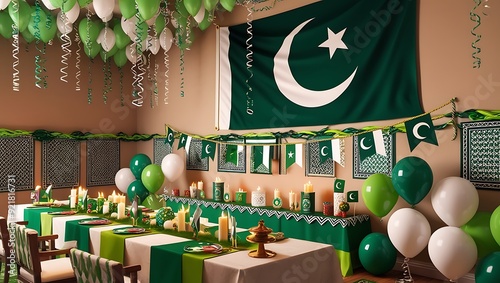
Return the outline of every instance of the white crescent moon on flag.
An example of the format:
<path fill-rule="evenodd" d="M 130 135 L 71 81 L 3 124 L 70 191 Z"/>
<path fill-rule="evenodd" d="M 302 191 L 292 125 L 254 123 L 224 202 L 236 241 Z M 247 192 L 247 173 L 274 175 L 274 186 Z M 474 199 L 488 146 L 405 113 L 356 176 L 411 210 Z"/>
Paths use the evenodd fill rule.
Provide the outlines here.
<path fill-rule="evenodd" d="M 328 155 L 324 153 L 324 149 L 328 148 L 325 146 L 324 145 L 321 149 L 321 154 L 322 156 L 326 156 Z"/>
<path fill-rule="evenodd" d="M 367 150 L 371 148 L 372 146 L 373 145 L 368 146 L 368 147 L 364 145 L 364 143 L 365 137 L 363 137 L 360 141 L 360 146 L 363 150 Z"/>
<path fill-rule="evenodd" d="M 210 154 L 210 149 L 209 151 L 210 146 L 208 145 L 206 145 L 205 150 L 206 154 Z"/>
<path fill-rule="evenodd" d="M 425 126 L 430 129 L 430 127 L 427 123 L 423 122 L 420 122 L 416 124 L 413 129 L 413 134 L 416 138 L 420 140 L 424 140 L 426 137 L 421 136 L 418 132 L 418 131 L 421 126 Z"/>
<path fill-rule="evenodd" d="M 337 189 L 342 189 L 339 187 L 340 183 L 339 181 L 335 186 Z"/>
<path fill-rule="evenodd" d="M 288 61 L 292 42 L 295 36 L 300 32 L 302 28 L 314 18 L 311 18 L 296 27 L 284 40 L 282 45 L 274 58 L 274 67 L 273 71 L 276 83 L 282 94 L 288 99 L 295 104 L 310 108 L 323 106 L 330 103 L 338 98 L 348 88 L 356 73 L 357 67 L 356 68 L 347 79 L 337 86 L 329 89 L 318 91 L 305 88 L 298 83 L 293 76 Z"/>
<path fill-rule="evenodd" d="M 170 133 L 168 135 L 168 140 L 169 142 L 172 141 L 173 135 L 174 134 Z"/>
<path fill-rule="evenodd" d="M 349 198 L 350 200 L 354 200 L 352 192 L 350 195 L 349 193 Z"/>

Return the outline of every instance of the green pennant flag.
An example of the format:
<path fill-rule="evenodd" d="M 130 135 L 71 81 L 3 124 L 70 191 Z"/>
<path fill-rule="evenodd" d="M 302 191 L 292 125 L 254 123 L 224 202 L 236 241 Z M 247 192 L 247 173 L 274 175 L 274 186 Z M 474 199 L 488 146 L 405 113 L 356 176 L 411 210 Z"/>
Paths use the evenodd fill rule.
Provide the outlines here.
<path fill-rule="evenodd" d="M 302 167 L 302 145 L 300 144 L 287 144 L 286 147 L 286 169 L 287 169 L 292 165 L 296 163 L 301 167 Z"/>
<path fill-rule="evenodd" d="M 357 145 L 360 158 L 360 161 L 363 162 L 367 158 L 372 156 L 378 154 L 386 156 L 386 152 L 382 130 L 375 130 L 377 131 L 368 132 L 358 135 L 358 141 Z"/>
<path fill-rule="evenodd" d="M 265 146 L 254 146 L 252 147 L 253 151 L 253 167 L 254 171 L 257 171 L 257 169 L 260 165 L 264 165 L 266 168 L 270 169 L 270 159 L 272 155 L 273 151 L 273 147 L 267 145 Z"/>
<path fill-rule="evenodd" d="M 173 144 L 173 143 L 175 139 L 174 133 L 172 129 L 168 127 L 167 135 L 165 140 L 165 144 L 167 144 L 168 143 L 172 148 Z"/>
<path fill-rule="evenodd" d="M 202 159 L 208 157 L 209 157 L 213 160 L 214 160 L 216 148 L 216 143 L 211 141 L 205 140 L 203 138 L 202 143 L 202 150 L 201 157 Z"/>
<path fill-rule="evenodd" d="M 358 191 L 349 191 L 347 194 L 347 202 L 358 202 Z"/>
<path fill-rule="evenodd" d="M 319 148 L 320 164 L 324 163 L 324 162 L 330 158 L 333 158 L 332 148 L 332 144 L 331 140 L 327 140 L 323 141 L 320 141 L 318 144 Z"/>
<path fill-rule="evenodd" d="M 226 152 L 225 161 L 228 162 L 238 165 L 238 146 L 236 145 L 231 144 L 227 144 L 226 148 Z"/>
<path fill-rule="evenodd" d="M 413 119 L 409 121 L 405 122 L 405 125 L 408 142 L 410 147 L 410 152 L 421 142 L 426 142 L 431 144 L 438 145 L 437 136 L 436 138 L 435 129 L 430 114 L 426 114 L 426 115 Z"/>
<path fill-rule="evenodd" d="M 345 180 L 336 178 L 334 182 L 334 193 L 343 193 L 344 191 L 345 184 Z"/>
<path fill-rule="evenodd" d="M 332 0 L 319 1 L 282 13 L 253 21 L 251 42 L 254 47 L 252 52 L 253 65 L 249 74 L 247 54 L 248 27 L 246 23 L 218 29 L 220 78 L 218 128 L 235 130 L 342 124 L 393 119 L 420 115 L 422 111 L 418 90 L 416 57 L 417 1 L 409 0 L 394 1 L 390 0 Z"/>
<path fill-rule="evenodd" d="M 186 134 L 182 133 L 180 137 L 178 147 L 177 149 L 185 148 L 188 136 Z"/>

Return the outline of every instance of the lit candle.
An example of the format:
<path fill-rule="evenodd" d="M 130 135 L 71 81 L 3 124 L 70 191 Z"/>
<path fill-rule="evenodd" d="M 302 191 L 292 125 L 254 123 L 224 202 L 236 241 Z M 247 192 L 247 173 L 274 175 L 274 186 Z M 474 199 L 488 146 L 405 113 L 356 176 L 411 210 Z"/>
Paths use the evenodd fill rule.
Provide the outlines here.
<path fill-rule="evenodd" d="M 109 201 L 105 201 L 107 202 L 104 202 L 103 207 L 103 212 L 101 213 L 105 214 L 108 214 L 109 212 Z"/>
<path fill-rule="evenodd" d="M 218 219 L 219 229 L 218 238 L 219 242 L 228 240 L 228 219 L 226 215 L 225 216 L 223 211 Z"/>
<path fill-rule="evenodd" d="M 186 215 L 185 210 L 183 204 L 182 207 L 178 212 L 177 214 L 178 226 L 178 231 L 185 231 L 185 223 Z"/>
<path fill-rule="evenodd" d="M 279 189 L 275 188 L 274 192 L 274 196 L 275 200 L 276 198 L 280 198 L 280 193 Z"/>
<path fill-rule="evenodd" d="M 123 219 L 126 218 L 125 211 L 125 203 L 118 203 L 117 210 L 117 214 L 118 214 L 117 218 L 119 219 Z"/>
<path fill-rule="evenodd" d="M 77 189 L 73 189 L 75 188 L 71 189 L 70 202 L 70 208 L 73 209 L 76 207 L 77 197 Z"/>
<path fill-rule="evenodd" d="M 111 199 L 111 202 L 116 203 L 118 202 L 117 196 L 115 192 L 116 191 L 113 191 Z"/>
<path fill-rule="evenodd" d="M 309 181 L 308 183 L 304 184 L 304 192 L 310 193 L 308 192 L 313 192 L 313 186 L 311 182 Z"/>
<path fill-rule="evenodd" d="M 198 181 L 198 190 L 204 191 L 203 190 L 203 181 Z"/>
<path fill-rule="evenodd" d="M 289 194 L 289 202 L 291 207 L 294 203 L 295 199 L 294 195 L 295 197 L 295 193 L 291 191 Z"/>

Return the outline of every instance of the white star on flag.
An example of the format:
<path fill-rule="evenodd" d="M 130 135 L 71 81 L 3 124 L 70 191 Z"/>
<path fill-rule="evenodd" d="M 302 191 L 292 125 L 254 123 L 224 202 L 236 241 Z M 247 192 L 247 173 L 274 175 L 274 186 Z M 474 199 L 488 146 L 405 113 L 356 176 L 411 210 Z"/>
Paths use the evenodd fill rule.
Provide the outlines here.
<path fill-rule="evenodd" d="M 332 58 L 334 54 L 337 49 L 349 49 L 346 45 L 342 40 L 342 38 L 347 28 L 345 28 L 341 31 L 336 34 L 331 30 L 329 28 L 327 29 L 328 33 L 328 39 L 319 45 L 318 47 L 329 48 L 330 59 Z"/>

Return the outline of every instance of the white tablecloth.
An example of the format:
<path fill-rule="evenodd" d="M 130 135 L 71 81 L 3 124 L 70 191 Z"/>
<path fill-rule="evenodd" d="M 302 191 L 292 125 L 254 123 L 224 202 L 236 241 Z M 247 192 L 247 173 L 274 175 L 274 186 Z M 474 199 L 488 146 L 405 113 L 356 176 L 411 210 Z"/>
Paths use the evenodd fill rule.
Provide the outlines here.
<path fill-rule="evenodd" d="M 65 242 L 65 225 L 67 221 L 69 221 L 81 219 L 85 219 L 92 218 L 86 215 L 74 215 L 66 216 L 60 215 L 62 216 L 54 216 L 52 219 L 52 234 L 54 234 L 58 235 L 58 237 L 55 241 L 55 245 L 56 249 L 61 249 L 73 247 L 76 247 L 76 241 L 71 241 Z"/>
<path fill-rule="evenodd" d="M 248 255 L 248 251 L 242 251 L 204 260 L 203 283 L 218 283 L 222 282 L 233 283 L 287 282 L 291 282 L 340 283 L 344 282 L 341 274 L 339 261 L 333 246 L 319 243 L 295 239 L 286 239 L 282 241 L 265 245 L 265 249 L 273 251 L 278 254 L 271 258 L 253 258 Z"/>
<path fill-rule="evenodd" d="M 145 236 L 128 238 L 125 239 L 125 255 L 124 259 L 125 265 L 133 265 L 137 264 L 141 265 L 141 271 L 138 272 L 138 278 L 141 283 L 149 282 L 150 274 L 150 261 L 151 247 L 160 245 L 177 243 L 187 241 L 191 240 L 190 239 L 163 234 L 153 234 Z"/>

